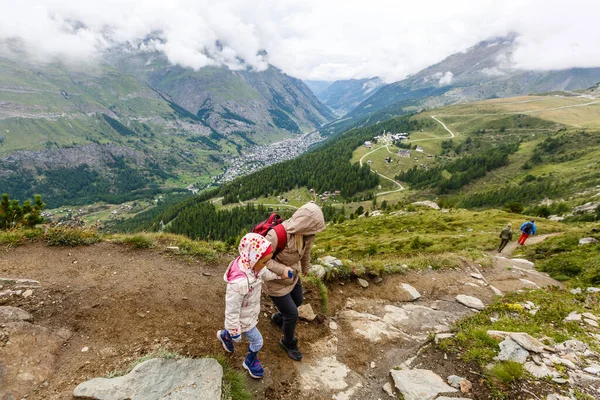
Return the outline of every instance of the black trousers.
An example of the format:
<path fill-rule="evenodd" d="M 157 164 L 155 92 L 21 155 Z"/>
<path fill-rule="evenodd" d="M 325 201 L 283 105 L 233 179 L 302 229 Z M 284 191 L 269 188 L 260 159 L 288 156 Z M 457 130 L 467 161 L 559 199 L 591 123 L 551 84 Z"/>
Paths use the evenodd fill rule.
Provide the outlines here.
<path fill-rule="evenodd" d="M 278 297 L 270 296 L 273 302 L 282 316 L 283 322 L 282 330 L 284 336 L 283 340 L 285 344 L 291 344 L 295 336 L 295 330 L 298 319 L 298 308 L 303 302 L 303 293 L 301 281 L 299 279 L 298 281 L 290 293 L 284 296 Z"/>
<path fill-rule="evenodd" d="M 501 252 L 505 247 L 508 244 L 509 240 L 510 239 L 501 239 L 501 241 L 500 245 L 498 249 L 498 252 Z"/>

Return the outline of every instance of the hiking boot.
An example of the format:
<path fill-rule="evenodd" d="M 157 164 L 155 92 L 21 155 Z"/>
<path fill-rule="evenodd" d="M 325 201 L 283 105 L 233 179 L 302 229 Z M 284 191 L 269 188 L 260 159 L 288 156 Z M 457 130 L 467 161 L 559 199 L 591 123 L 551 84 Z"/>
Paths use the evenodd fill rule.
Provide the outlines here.
<path fill-rule="evenodd" d="M 226 352 L 231 353 L 234 351 L 234 345 L 233 340 L 232 340 L 230 335 L 227 330 L 219 330 L 217 333 L 217 337 L 218 339 L 222 344 Z"/>
<path fill-rule="evenodd" d="M 283 325 L 283 318 L 280 312 L 277 312 L 271 316 L 271 321 L 281 329 L 282 329 Z"/>
<path fill-rule="evenodd" d="M 294 338 L 291 344 L 286 344 L 282 338 L 280 341 L 280 345 L 287 353 L 290 358 L 296 361 L 299 361 L 304 357 L 298 348 L 297 343 L 297 338 Z"/>
<path fill-rule="evenodd" d="M 248 354 L 246 358 L 243 363 L 243 366 L 248 372 L 251 377 L 257 379 L 261 379 L 264 375 L 264 370 L 257 356 L 258 352 L 253 352 L 248 349 Z"/>

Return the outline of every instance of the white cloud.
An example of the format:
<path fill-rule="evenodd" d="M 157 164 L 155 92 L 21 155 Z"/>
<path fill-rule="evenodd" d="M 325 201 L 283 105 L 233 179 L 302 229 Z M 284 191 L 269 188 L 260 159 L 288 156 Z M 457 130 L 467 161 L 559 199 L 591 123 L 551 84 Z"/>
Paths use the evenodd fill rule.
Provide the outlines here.
<path fill-rule="evenodd" d="M 160 39 L 145 43 L 146 48 L 162 51 L 174 63 L 197 69 L 207 65 L 226 65 L 233 69 L 243 68 L 242 60 L 254 69 L 263 70 L 269 62 L 296 77 L 328 80 L 380 76 L 389 81 L 398 80 L 484 39 L 514 31 L 521 35 L 511 65 L 523 68 L 542 69 L 600 66 L 600 54 L 597 50 L 600 34 L 596 21 L 600 11 L 600 2 L 593 0 L 508 0 L 502 1 L 482 0 L 474 4 L 472 0 L 402 2 L 391 0 L 352 1 L 346 0 L 175 0 L 168 2 L 161 0 L 0 0 L 0 50 L 18 38 L 22 49 L 42 60 L 57 58 L 69 61 L 93 60 L 100 52 L 112 46 L 125 43 L 137 46 L 150 36 Z M 261 55 L 263 49 L 268 51 L 268 57 Z"/>
<path fill-rule="evenodd" d="M 439 80 L 438 84 L 442 86 L 447 85 L 449 85 L 452 81 L 454 76 L 452 72 L 451 71 L 447 71 Z"/>

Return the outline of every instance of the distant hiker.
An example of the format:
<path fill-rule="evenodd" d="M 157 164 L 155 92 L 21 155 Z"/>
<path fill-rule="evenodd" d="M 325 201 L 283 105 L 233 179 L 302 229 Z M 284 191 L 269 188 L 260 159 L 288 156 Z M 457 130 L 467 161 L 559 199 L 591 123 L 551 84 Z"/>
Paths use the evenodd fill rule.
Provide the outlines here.
<path fill-rule="evenodd" d="M 506 227 L 502 230 L 499 236 L 501 240 L 498 250 L 499 253 L 503 252 L 502 251 L 508 243 L 508 242 L 512 240 L 513 236 L 510 223 L 508 223 Z"/>
<path fill-rule="evenodd" d="M 534 219 L 530 219 L 532 220 L 526 222 L 521 225 L 520 229 L 522 233 L 518 241 L 519 245 L 524 245 L 528 237 L 533 234 L 534 236 L 536 233 L 536 227 L 534 223 Z"/>
<path fill-rule="evenodd" d="M 287 353 L 289 357 L 297 361 L 302 360 L 302 354 L 298 348 L 295 333 L 298 317 L 298 307 L 303 303 L 303 294 L 300 274 L 308 274 L 310 267 L 310 260 L 311 246 L 315 239 L 315 234 L 325 229 L 325 223 L 322 211 L 316 204 L 311 202 L 304 205 L 295 212 L 291 218 L 282 222 L 286 235 L 286 246 L 266 264 L 269 269 L 279 275 L 284 275 L 286 268 L 291 267 L 294 272 L 293 278 L 267 281 L 263 285 L 263 289 L 271 298 L 278 310 L 272 317 L 272 321 L 282 329 L 283 337 L 280 341 L 280 345 Z M 275 229 L 271 229 L 265 237 L 275 249 L 278 245 L 278 235 Z"/>
<path fill-rule="evenodd" d="M 239 257 L 230 263 L 224 275 L 224 279 L 227 283 L 225 314 L 225 329 L 217 331 L 217 337 L 226 351 L 230 353 L 234 351 L 234 342 L 240 342 L 243 334 L 249 341 L 248 353 L 242 365 L 253 378 L 259 379 L 263 377 L 264 371 L 257 355 L 263 344 L 263 338 L 257 326 L 260 310 L 261 288 L 263 281 L 281 278 L 264 267 L 273 255 L 273 248 L 265 238 L 255 233 L 249 233 L 242 238 L 239 245 Z M 292 274 L 291 268 L 281 268 L 282 275 L 288 276 Z"/>

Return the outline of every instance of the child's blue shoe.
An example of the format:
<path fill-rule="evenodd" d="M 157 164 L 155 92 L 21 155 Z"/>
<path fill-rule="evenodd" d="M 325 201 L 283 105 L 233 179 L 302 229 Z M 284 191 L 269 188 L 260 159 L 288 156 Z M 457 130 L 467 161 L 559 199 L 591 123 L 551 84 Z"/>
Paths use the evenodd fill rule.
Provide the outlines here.
<path fill-rule="evenodd" d="M 259 379 L 264 376 L 264 370 L 257 356 L 258 352 L 252 352 L 249 350 L 246 358 L 243 363 L 243 367 L 247 370 L 249 374 L 252 378 Z"/>
<path fill-rule="evenodd" d="M 217 337 L 220 342 L 222 343 L 223 347 L 228 353 L 232 353 L 234 350 L 234 345 L 233 340 L 232 340 L 230 335 L 227 330 L 219 330 L 217 333 Z"/>

